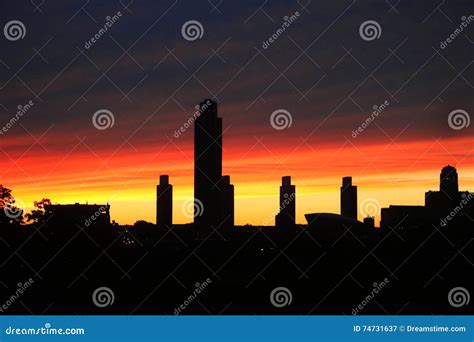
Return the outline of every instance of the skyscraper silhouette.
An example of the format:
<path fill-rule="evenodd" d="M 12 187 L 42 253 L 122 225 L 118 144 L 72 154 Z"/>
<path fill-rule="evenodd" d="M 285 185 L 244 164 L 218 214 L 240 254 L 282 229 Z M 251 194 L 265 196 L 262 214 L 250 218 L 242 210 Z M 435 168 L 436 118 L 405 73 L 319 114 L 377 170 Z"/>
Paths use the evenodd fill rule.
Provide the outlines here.
<path fill-rule="evenodd" d="M 352 177 L 343 177 L 342 181 L 341 194 L 341 215 L 355 219 L 357 219 L 357 187 L 352 185 Z"/>
<path fill-rule="evenodd" d="M 156 218 L 156 225 L 159 227 L 165 227 L 170 228 L 172 225 L 172 214 L 173 186 L 169 182 L 169 175 L 160 175 L 160 182 L 157 187 Z"/>
<path fill-rule="evenodd" d="M 224 229 L 230 229 L 234 227 L 234 186 L 230 182 L 230 176 L 225 174 L 221 179 L 219 186 L 221 190 L 221 198 L 220 202 L 221 206 L 221 212 L 222 222 L 221 227 Z"/>
<path fill-rule="evenodd" d="M 206 100 L 200 103 L 199 116 L 195 121 L 194 142 L 194 195 L 196 203 L 196 208 L 202 207 L 203 210 L 195 213 L 194 226 L 198 238 L 205 238 L 216 229 L 228 228 L 233 221 L 234 212 L 233 209 L 233 185 L 230 184 L 230 176 L 222 177 L 222 118 L 217 117 L 217 102 L 210 100 Z"/>
<path fill-rule="evenodd" d="M 275 224 L 277 228 L 282 228 L 291 227 L 295 226 L 296 208 L 296 202 L 295 185 L 291 185 L 291 176 L 283 176 L 282 179 L 282 184 L 280 187 L 280 203 L 279 212 L 275 218 Z"/>

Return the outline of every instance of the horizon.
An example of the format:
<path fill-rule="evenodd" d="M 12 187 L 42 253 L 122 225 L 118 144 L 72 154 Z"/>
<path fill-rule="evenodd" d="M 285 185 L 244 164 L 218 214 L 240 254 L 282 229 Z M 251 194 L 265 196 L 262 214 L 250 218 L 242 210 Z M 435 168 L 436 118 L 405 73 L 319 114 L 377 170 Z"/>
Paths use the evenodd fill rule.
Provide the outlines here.
<path fill-rule="evenodd" d="M 69 3 L 51 7 L 51 22 L 45 23 L 38 17 L 30 17 L 24 39 L 2 42 L 5 46 L 0 69 L 2 128 L 14 117 L 19 105 L 27 109 L 9 129 L 0 131 L 1 153 L 5 164 L 0 179 L 30 211 L 34 201 L 48 198 L 54 203 L 111 203 L 111 219 L 121 224 L 132 224 L 139 219 L 154 222 L 156 187 L 160 174 L 168 174 L 174 187 L 173 221 L 178 224 L 192 221 L 181 212 L 182 203 L 193 198 L 193 127 L 187 128 L 177 138 L 175 134 L 192 116 L 196 106 L 203 98 L 217 98 L 223 123 L 223 174 L 230 175 L 235 188 L 235 224 L 260 225 L 278 210 L 279 185 L 282 176 L 290 175 L 296 187 L 296 222 L 305 223 L 304 214 L 315 212 L 339 213 L 339 189 L 342 177 L 351 176 L 359 191 L 359 206 L 364 200 L 374 199 L 381 208 L 392 204 L 423 205 L 425 191 L 438 189 L 440 168 L 449 164 L 458 167 L 460 188 L 474 190 L 473 127 L 468 113 L 472 112 L 469 47 L 471 43 L 461 36 L 446 45 L 445 39 L 463 22 L 464 1 L 446 8 L 446 26 L 438 25 L 443 16 L 435 8 L 429 17 L 421 4 L 410 4 L 410 16 L 395 16 L 391 9 L 352 2 L 328 4 L 316 11 L 297 3 L 278 1 L 263 14 L 259 8 L 221 4 L 222 15 L 216 16 L 211 5 L 185 5 L 172 1 L 158 4 L 149 1 L 145 7 L 138 7 L 132 12 L 121 4 L 88 5 L 95 10 L 92 18 Z M 359 30 L 362 21 L 375 16 L 381 28 L 378 39 L 363 39 Z M 205 19 L 200 38 L 183 37 L 184 22 Z M 91 40 L 111 15 L 114 19 L 108 31 L 92 44 Z M 268 46 L 268 39 L 297 11 L 288 27 Z M 462 127 L 451 121 L 451 112 L 466 120 Z M 14 18 L 23 9 L 12 5 L 8 15 Z M 56 27 L 60 22 L 76 29 L 63 32 Z M 96 112 L 106 119 L 103 123 L 93 121 Z M 270 122 L 275 111 L 283 122 Z M 155 13 L 177 14 L 154 17 Z"/>

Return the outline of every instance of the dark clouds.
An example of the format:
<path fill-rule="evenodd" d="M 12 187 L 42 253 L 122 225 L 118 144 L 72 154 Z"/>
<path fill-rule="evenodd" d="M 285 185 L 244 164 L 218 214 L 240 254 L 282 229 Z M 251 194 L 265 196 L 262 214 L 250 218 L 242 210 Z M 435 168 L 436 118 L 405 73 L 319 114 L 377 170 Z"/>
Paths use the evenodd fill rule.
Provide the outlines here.
<path fill-rule="evenodd" d="M 388 99 L 390 106 L 376 123 L 391 137 L 410 126 L 399 139 L 414 140 L 428 138 L 473 135 L 473 125 L 464 131 L 452 131 L 447 125 L 447 116 L 452 109 L 461 108 L 472 113 L 472 60 L 473 23 L 443 51 L 438 45 L 459 26 L 462 17 L 472 13 L 472 1 L 459 1 L 443 4 L 436 10 L 438 3 L 402 2 L 393 7 L 382 1 L 310 1 L 302 8 L 303 1 L 271 1 L 259 9 L 263 1 L 216 2 L 200 1 L 142 1 L 130 2 L 127 9 L 124 2 L 43 2 L 37 9 L 29 0 L 1 5 L 2 25 L 13 19 L 22 20 L 28 30 L 25 39 L 13 42 L 1 38 L 1 59 L 5 64 L 0 66 L 0 101 L 8 110 L 0 109 L 2 121 L 7 121 L 18 105 L 33 99 L 37 105 L 21 123 L 36 135 L 54 125 L 48 136 L 51 144 L 76 136 L 87 136 L 102 142 L 101 148 L 114 148 L 133 134 L 133 144 L 139 145 L 170 136 L 189 116 L 195 104 L 203 98 L 217 95 L 226 125 L 232 125 L 232 139 L 261 134 L 277 140 L 298 139 L 314 132 L 321 140 L 329 142 L 344 139 L 370 114 L 372 106 Z M 285 108 L 293 114 L 293 125 L 283 138 L 268 124 L 270 114 L 277 108 Z M 116 121 L 115 130 L 104 133 L 96 131 L 91 123 L 93 112 L 106 107 L 114 113 Z M 192 43 L 181 37 L 181 25 L 191 19 L 200 21 L 204 28 L 203 38 Z M 359 25 L 366 20 L 376 20 L 382 28 L 381 39 L 368 42 L 359 37 Z M 298 10 L 302 15 L 266 50 L 261 46 L 282 24 L 285 16 L 290 16 Z M 83 46 L 117 10 L 124 14 L 89 50 Z M 358 142 L 371 142 L 387 138 L 373 125 Z M 9 133 L 11 139 L 26 134 L 20 127 L 14 127 Z"/>

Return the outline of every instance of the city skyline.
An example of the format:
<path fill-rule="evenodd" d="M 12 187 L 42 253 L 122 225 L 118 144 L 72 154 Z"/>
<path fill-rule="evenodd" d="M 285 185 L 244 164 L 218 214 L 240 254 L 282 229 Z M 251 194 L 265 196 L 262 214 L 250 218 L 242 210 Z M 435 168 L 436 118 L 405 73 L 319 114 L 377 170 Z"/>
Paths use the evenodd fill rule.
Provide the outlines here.
<path fill-rule="evenodd" d="M 278 316 L 281 323 L 309 316 L 340 317 L 355 335 L 384 334 L 403 337 L 419 328 L 404 318 L 428 316 L 437 328 L 446 316 L 471 315 L 474 230 L 474 115 L 473 89 L 474 1 L 468 0 L 425 2 L 389 0 L 253 0 L 231 1 L 211 0 L 69 1 L 65 2 L 20 0 L 3 4 L 0 37 L 0 234 L 2 261 L 0 311 L 6 323 L 6 335 L 39 335 L 37 329 L 7 322 L 18 315 L 33 315 L 41 330 L 61 332 L 59 321 L 44 321 L 41 317 L 125 316 L 147 319 L 157 315 L 166 321 L 173 316 Z M 196 331 L 185 327 L 174 317 L 176 334 L 194 337 Z M 365 325 L 380 315 L 395 319 L 392 325 Z M 458 324 L 465 332 L 445 328 L 444 337 L 473 333 Z M 89 339 L 98 336 L 93 326 L 86 325 Z M 282 337 L 277 326 L 267 337 L 275 339 Z M 308 338 L 295 328 L 292 337 Z M 137 339 L 151 337 L 137 330 Z"/>
<path fill-rule="evenodd" d="M 193 198 L 193 127 L 179 131 L 193 116 L 199 99 L 217 97 L 224 122 L 225 146 L 222 172 L 230 176 L 235 190 L 235 224 L 261 224 L 278 209 L 280 177 L 290 174 L 298 190 L 297 223 L 304 223 L 304 213 L 315 211 L 339 212 L 340 177 L 351 175 L 359 188 L 358 202 L 375 198 L 383 208 L 393 203 L 393 196 L 401 204 L 423 205 L 425 190 L 437 188 L 436 175 L 446 163 L 458 167 L 462 189 L 474 189 L 473 124 L 454 130 L 450 125 L 449 114 L 459 109 L 472 113 L 470 72 L 469 41 L 461 36 L 446 48 L 439 46 L 459 25 L 469 2 L 462 2 L 445 7 L 444 12 L 451 21 L 437 11 L 420 5 L 400 5 L 410 16 L 396 17 L 389 7 L 373 9 L 370 3 L 332 3 L 323 9 L 316 10 L 285 2 L 265 9 L 271 20 L 256 6 L 222 5 L 223 15 L 213 21 L 213 8 L 208 3 L 185 5 L 169 1 L 137 8 L 134 15 L 121 6 L 88 4 L 88 12 L 94 12 L 94 21 L 69 3 L 50 8 L 54 21 L 45 26 L 40 17 L 29 20 L 25 38 L 14 42 L 6 40 L 1 69 L 1 127 L 5 127 L 19 106 L 29 107 L 15 124 L 0 133 L 1 155 L 6 165 L 0 174 L 3 184 L 13 189 L 15 197 L 32 209 L 33 202 L 45 197 L 56 203 L 111 203 L 111 218 L 122 224 L 131 224 L 139 218 L 154 223 L 156 186 L 160 174 L 169 174 L 174 188 L 173 216 L 178 224 L 192 221 L 181 212 L 182 203 Z M 371 12 L 383 30 L 377 40 L 365 41 L 358 30 Z M 202 38 L 192 42 L 184 38 L 181 29 L 192 18 L 204 22 Z M 300 14 L 274 44 L 261 46 L 281 25 L 281 21 L 296 12 Z M 103 110 L 112 113 L 113 126 L 98 130 L 93 124 L 94 114 Z M 274 112 L 290 113 L 291 125 L 283 129 L 274 129 L 270 120 Z M 106 18 L 119 12 L 112 26 L 94 45 L 89 42 Z M 78 27 L 66 34 L 55 27 L 55 21 Z M 8 15 L 13 19 L 22 14 L 20 9 L 12 8 Z M 168 14 L 161 19 L 151 13 Z"/>

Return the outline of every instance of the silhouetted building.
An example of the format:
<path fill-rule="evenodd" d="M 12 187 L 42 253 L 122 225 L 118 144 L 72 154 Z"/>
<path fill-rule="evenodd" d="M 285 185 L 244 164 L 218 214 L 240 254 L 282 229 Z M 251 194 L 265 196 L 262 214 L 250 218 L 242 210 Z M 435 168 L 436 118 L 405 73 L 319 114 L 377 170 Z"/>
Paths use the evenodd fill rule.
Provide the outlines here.
<path fill-rule="evenodd" d="M 401 230 L 408 229 L 413 229 L 420 228 L 429 224 L 430 220 L 428 212 L 424 206 L 410 206 L 394 205 L 390 205 L 389 208 L 382 208 L 381 213 L 381 227 L 386 228 Z"/>
<path fill-rule="evenodd" d="M 227 229 L 234 227 L 234 186 L 230 182 L 230 175 L 226 175 L 221 178 L 221 182 L 219 183 L 219 187 L 221 190 L 221 199 L 220 201 L 222 217 L 221 223 L 221 227 Z"/>
<path fill-rule="evenodd" d="M 342 238 L 350 239 L 354 239 L 354 235 L 358 238 L 364 238 L 370 236 L 373 232 L 373 228 L 355 219 L 349 217 L 331 213 L 309 213 L 304 215 L 308 223 L 307 228 L 309 233 L 315 236 L 320 241 L 332 243 Z"/>
<path fill-rule="evenodd" d="M 82 227 L 110 225 L 110 204 L 99 205 L 95 204 L 93 205 L 76 203 L 74 204 L 57 204 L 45 205 L 45 212 L 51 215 L 48 221 L 48 224 L 55 225 L 73 226 L 78 225 Z"/>
<path fill-rule="evenodd" d="M 275 222 L 276 227 L 279 228 L 294 227 L 296 218 L 296 202 L 295 185 L 291 185 L 291 176 L 283 176 L 282 179 L 282 184 L 280 187 L 280 202 L 279 213 L 276 215 Z"/>
<path fill-rule="evenodd" d="M 203 208 L 195 213 L 194 224 L 196 234 L 198 238 L 205 238 L 216 229 L 228 227 L 231 222 L 227 220 L 228 216 L 233 222 L 233 199 L 227 197 L 234 193 L 231 185 L 229 176 L 222 181 L 222 118 L 217 117 L 217 102 L 210 100 L 201 101 L 199 112 L 201 113 L 195 121 L 194 142 L 194 195 L 196 203 L 196 208 Z"/>
<path fill-rule="evenodd" d="M 436 227 L 450 225 L 465 226 L 471 224 L 474 218 L 474 194 L 466 191 L 462 192 L 459 191 L 458 176 L 456 169 L 449 165 L 441 169 L 440 180 L 440 191 L 429 191 L 425 193 L 425 206 L 394 206 L 392 205 L 388 208 L 382 208 L 382 214 L 381 227 L 400 228 L 405 228 Z"/>
<path fill-rule="evenodd" d="M 341 190 L 341 215 L 357 220 L 357 187 L 352 185 L 352 177 L 343 177 L 343 180 Z"/>
<path fill-rule="evenodd" d="M 449 221 L 461 223 L 463 220 L 466 221 L 465 215 L 469 215 L 470 218 L 474 218 L 474 202 L 472 199 L 474 194 L 467 191 L 459 191 L 458 178 L 457 170 L 452 166 L 448 165 L 441 170 L 440 177 L 440 191 L 429 191 L 425 193 L 425 205 L 431 216 L 434 220 L 446 218 L 454 210 L 456 215 Z M 457 215 L 459 213 L 462 215 Z"/>
<path fill-rule="evenodd" d="M 156 225 L 159 227 L 165 227 L 170 228 L 172 225 L 172 212 L 173 190 L 173 186 L 169 182 L 169 175 L 160 175 L 160 182 L 157 187 L 156 196 L 157 194 L 156 207 Z"/>
<path fill-rule="evenodd" d="M 365 225 L 371 228 L 374 228 L 375 226 L 375 218 L 373 216 L 369 216 L 365 218 L 364 219 L 363 221 Z"/>
<path fill-rule="evenodd" d="M 440 177 L 440 192 L 444 193 L 448 196 L 453 198 L 458 195 L 459 191 L 458 178 L 458 174 L 456 168 L 452 166 L 448 165 L 441 170 Z"/>

